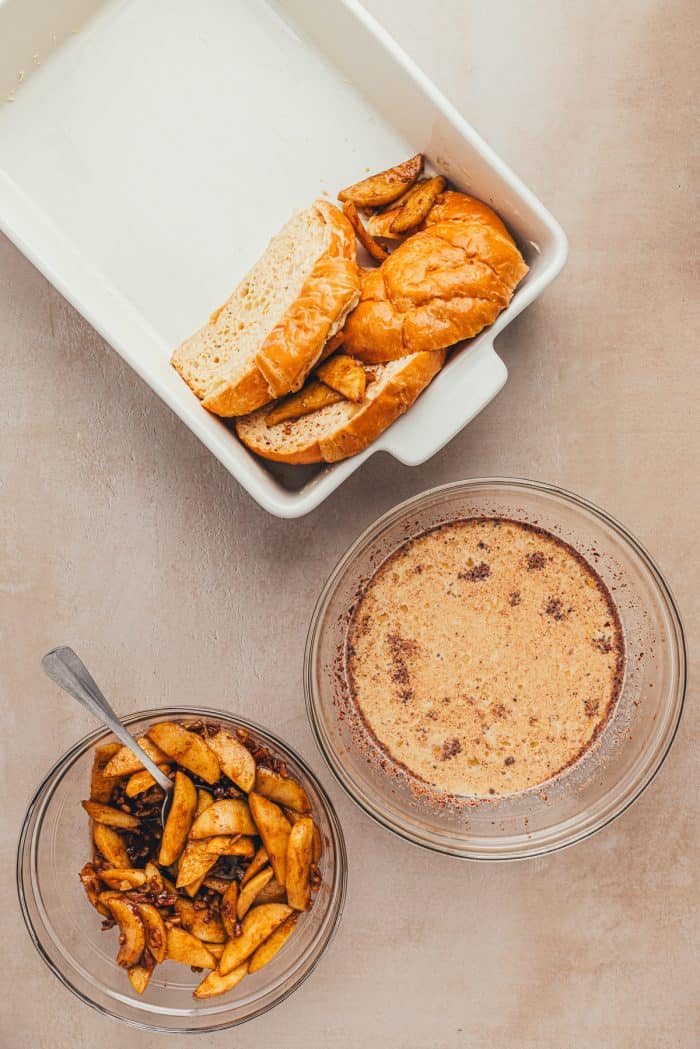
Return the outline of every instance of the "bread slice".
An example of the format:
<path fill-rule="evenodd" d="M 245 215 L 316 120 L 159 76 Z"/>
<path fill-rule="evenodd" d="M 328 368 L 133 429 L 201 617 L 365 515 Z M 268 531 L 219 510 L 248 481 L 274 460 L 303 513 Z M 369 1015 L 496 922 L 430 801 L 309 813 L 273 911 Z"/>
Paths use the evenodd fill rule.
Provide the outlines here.
<path fill-rule="evenodd" d="M 339 330 L 359 299 L 359 274 L 355 259 L 356 245 L 354 233 L 345 216 L 329 202 L 319 200 L 310 208 L 296 214 L 272 240 L 264 254 L 225 303 L 198 332 L 181 344 L 172 355 L 172 364 L 210 412 L 223 416 L 243 415 L 280 396 L 299 388 L 323 351 L 325 343 Z"/>
<path fill-rule="evenodd" d="M 297 464 L 339 461 L 362 451 L 410 407 L 445 363 L 446 350 L 419 352 L 387 363 L 367 367 L 368 384 L 364 400 L 360 404 L 344 400 L 292 421 L 268 427 L 266 421 L 269 408 L 264 408 L 236 421 L 236 430 L 241 441 L 256 454 L 275 461 Z"/>

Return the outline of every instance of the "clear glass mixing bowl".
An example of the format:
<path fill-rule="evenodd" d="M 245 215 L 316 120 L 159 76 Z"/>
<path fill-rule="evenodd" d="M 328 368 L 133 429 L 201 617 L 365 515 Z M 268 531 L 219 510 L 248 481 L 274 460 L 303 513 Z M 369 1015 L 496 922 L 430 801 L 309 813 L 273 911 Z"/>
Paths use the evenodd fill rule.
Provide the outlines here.
<path fill-rule="evenodd" d="M 280 758 L 307 791 L 324 846 L 319 866 L 323 877 L 312 910 L 302 916 L 293 934 L 273 961 L 223 997 L 197 1001 L 191 995 L 203 975 L 171 961 L 158 966 L 143 996 L 137 995 L 116 960 L 118 930 L 101 931 L 101 917 L 90 907 L 77 874 L 90 856 L 88 822 L 79 802 L 88 796 L 94 745 L 112 740 L 111 734 L 101 728 L 82 739 L 53 766 L 35 794 L 24 820 L 18 849 L 17 880 L 21 909 L 31 938 L 48 967 L 80 999 L 100 1011 L 144 1029 L 175 1033 L 200 1033 L 234 1026 L 268 1010 L 292 993 L 313 970 L 330 941 L 342 913 L 346 888 L 347 862 L 343 834 L 329 798 L 309 767 L 275 735 L 246 719 L 203 707 L 176 707 L 140 712 L 123 719 L 133 733 L 140 736 L 156 721 L 204 718 L 234 729 L 245 728 L 276 757 Z"/>
<path fill-rule="evenodd" d="M 308 714 L 322 754 L 339 782 L 365 812 L 398 835 L 430 849 L 469 859 L 516 859 L 547 853 L 584 839 L 610 822 L 634 801 L 658 771 L 674 739 L 682 711 L 686 680 L 686 659 L 682 626 L 672 595 L 658 568 L 636 539 L 607 513 L 580 497 L 545 484 L 518 479 L 476 479 L 437 487 L 392 509 L 365 531 L 343 556 L 327 581 L 312 617 L 305 655 L 305 686 Z M 592 563 L 609 588 L 619 611 L 626 644 L 626 664 L 623 686 L 614 712 L 597 741 L 576 763 L 543 786 L 505 797 L 439 806 L 411 791 L 410 777 L 382 772 L 385 755 L 372 741 L 350 697 L 344 667 L 344 650 L 349 611 L 376 569 L 405 540 L 450 520 L 497 515 L 537 525 L 564 539 Z"/>

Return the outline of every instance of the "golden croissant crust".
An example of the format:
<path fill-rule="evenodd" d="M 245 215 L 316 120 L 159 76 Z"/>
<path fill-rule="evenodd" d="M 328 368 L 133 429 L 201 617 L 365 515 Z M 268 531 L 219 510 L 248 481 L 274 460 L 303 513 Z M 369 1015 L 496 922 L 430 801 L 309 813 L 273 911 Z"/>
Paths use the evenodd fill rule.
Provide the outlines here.
<path fill-rule="evenodd" d="M 493 322 L 510 301 L 515 288 L 528 269 L 516 245 L 498 216 L 486 205 L 462 193 L 447 191 L 440 196 L 418 231 L 409 237 L 376 269 L 362 272 L 361 300 L 346 322 L 344 350 L 368 363 L 379 363 L 420 351 L 442 349 L 474 336 Z M 384 213 L 389 224 L 392 220 L 389 211 Z"/>

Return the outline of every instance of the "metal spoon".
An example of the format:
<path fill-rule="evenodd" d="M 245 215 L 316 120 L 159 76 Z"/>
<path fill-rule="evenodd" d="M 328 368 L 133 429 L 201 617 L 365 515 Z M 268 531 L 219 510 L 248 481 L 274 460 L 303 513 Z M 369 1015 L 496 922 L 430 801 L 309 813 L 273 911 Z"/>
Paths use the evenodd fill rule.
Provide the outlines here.
<path fill-rule="evenodd" d="M 80 658 L 70 647 L 60 646 L 48 652 L 42 659 L 42 667 L 47 675 L 108 727 L 121 742 L 130 749 L 139 761 L 150 773 L 165 793 L 162 809 L 162 821 L 165 825 L 173 788 L 173 783 L 144 751 L 134 738 L 119 720 Z"/>

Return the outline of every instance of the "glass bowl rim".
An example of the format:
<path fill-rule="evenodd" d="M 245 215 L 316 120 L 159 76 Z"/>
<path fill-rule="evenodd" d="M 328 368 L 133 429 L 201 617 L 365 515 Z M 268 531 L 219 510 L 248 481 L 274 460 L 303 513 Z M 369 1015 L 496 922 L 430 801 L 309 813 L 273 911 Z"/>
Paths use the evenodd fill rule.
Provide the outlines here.
<path fill-rule="evenodd" d="M 22 867 L 27 851 L 34 844 L 36 828 L 30 837 L 30 826 L 40 803 L 47 804 L 64 775 L 77 759 L 101 738 L 111 733 L 105 726 L 96 728 L 79 739 L 53 763 L 32 795 L 22 822 L 16 854 L 16 887 L 23 920 L 34 947 L 48 968 L 68 990 L 82 1002 L 101 1014 L 143 1031 L 173 1035 L 206 1034 L 233 1028 L 263 1015 L 283 1002 L 301 986 L 316 968 L 336 935 L 343 913 L 346 900 L 348 872 L 347 848 L 341 824 L 331 799 L 316 775 L 298 751 L 270 730 L 249 718 L 211 707 L 190 705 L 150 708 L 119 716 L 125 726 L 152 717 L 205 715 L 214 719 L 220 718 L 260 734 L 264 741 L 291 755 L 311 782 L 335 835 L 335 887 L 329 909 L 334 909 L 335 913 L 318 954 L 302 973 L 290 974 L 291 983 L 274 998 L 242 1017 L 199 1027 L 170 1028 L 127 1016 L 98 1002 L 80 990 L 56 964 L 45 949 L 29 912 Z M 307 954 L 316 943 L 314 938 L 307 949 Z M 49 793 L 43 798 L 44 793 L 51 787 Z"/>
<path fill-rule="evenodd" d="M 305 645 L 303 679 L 307 714 L 316 743 L 326 764 L 338 783 L 357 806 L 374 821 L 400 838 L 420 848 L 461 859 L 484 862 L 522 861 L 554 853 L 584 841 L 622 815 L 643 793 L 661 769 L 676 737 L 684 708 L 687 688 L 687 649 L 684 629 L 676 601 L 669 585 L 655 561 L 640 541 L 612 515 L 585 497 L 556 485 L 531 479 L 506 476 L 487 476 L 464 479 L 434 486 L 404 500 L 387 510 L 366 527 L 339 558 L 326 580 L 313 609 Z M 361 551 L 377 540 L 391 527 L 422 504 L 434 502 L 451 493 L 489 487 L 505 490 L 509 489 L 548 495 L 587 513 L 610 528 L 636 555 L 650 574 L 660 600 L 665 607 L 671 624 L 669 639 L 674 646 L 677 663 L 677 679 L 667 705 L 671 715 L 670 726 L 656 759 L 627 797 L 612 805 L 611 810 L 596 822 L 578 832 L 568 831 L 562 840 L 517 851 L 495 851 L 486 855 L 419 837 L 398 822 L 384 816 L 379 807 L 370 808 L 355 790 L 354 783 L 325 739 L 317 709 L 314 682 L 314 660 L 323 615 L 337 584 Z"/>

